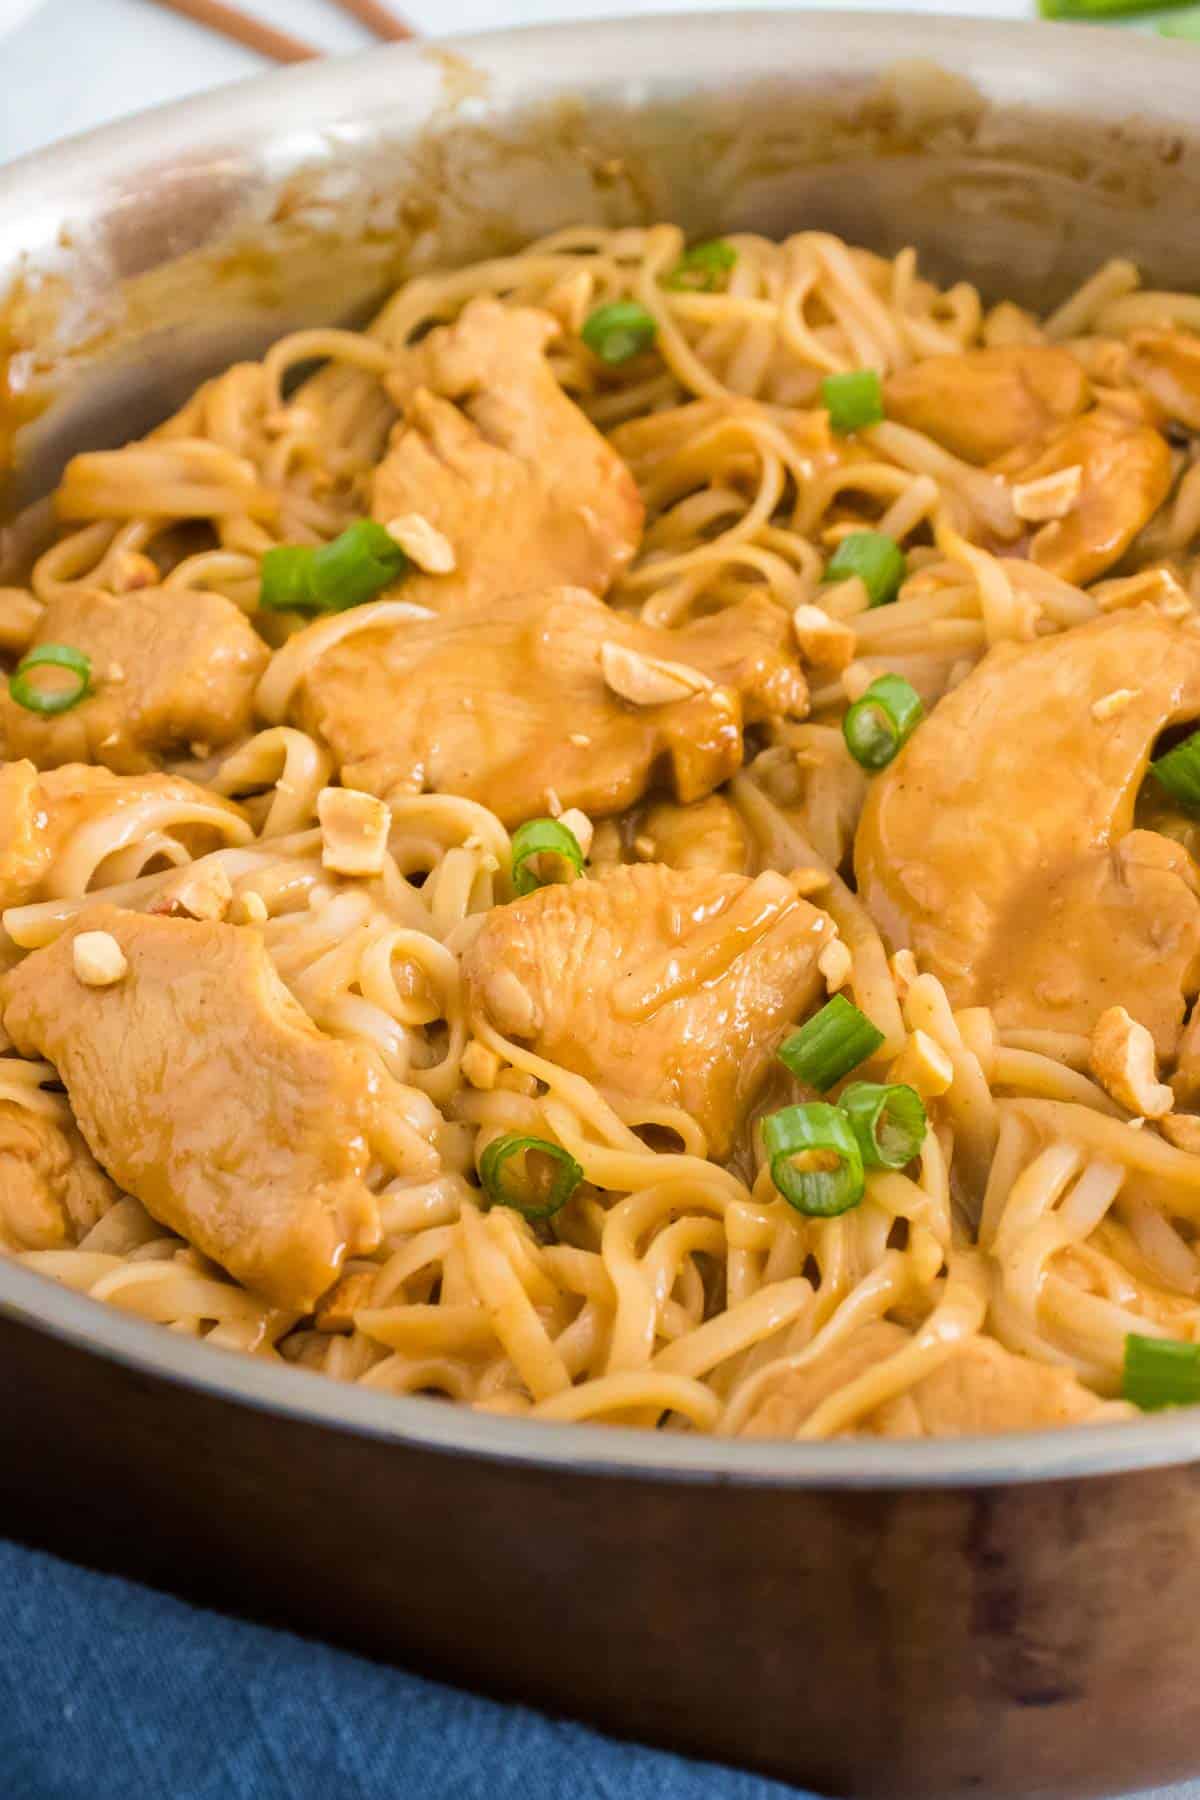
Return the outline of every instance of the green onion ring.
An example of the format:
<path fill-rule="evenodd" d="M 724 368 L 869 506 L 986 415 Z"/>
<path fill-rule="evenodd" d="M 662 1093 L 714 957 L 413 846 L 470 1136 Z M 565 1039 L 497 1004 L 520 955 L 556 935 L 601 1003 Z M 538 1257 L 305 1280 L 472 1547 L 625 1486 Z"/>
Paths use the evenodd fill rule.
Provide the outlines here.
<path fill-rule="evenodd" d="M 525 822 L 512 836 L 511 880 L 515 894 L 523 897 L 538 888 L 552 883 L 541 878 L 530 865 L 531 859 L 545 855 L 554 857 L 567 864 L 573 872 L 572 879 L 583 874 L 585 858 L 580 844 L 572 831 L 555 819 L 544 818 Z"/>
<path fill-rule="evenodd" d="M 45 643 L 34 648 L 22 659 L 9 679 L 9 692 L 12 699 L 27 710 L 49 717 L 68 711 L 88 694 L 91 684 L 91 661 L 87 655 L 73 646 L 57 643 Z M 37 689 L 27 678 L 31 671 L 41 666 L 60 667 L 72 672 L 77 678 L 75 686 L 53 691 Z"/>
<path fill-rule="evenodd" d="M 825 1218 L 838 1216 L 861 1203 L 865 1189 L 864 1167 L 858 1140 L 847 1117 L 835 1106 L 822 1102 L 810 1102 L 783 1109 L 763 1119 L 761 1129 L 772 1181 L 782 1196 L 793 1208 L 807 1216 Z M 836 1158 L 836 1167 L 797 1168 L 794 1160 L 797 1155 L 823 1154 Z"/>
<path fill-rule="evenodd" d="M 480 1179 L 491 1204 L 512 1208 L 531 1221 L 543 1220 L 556 1214 L 568 1201 L 583 1179 L 583 1168 L 563 1147 L 541 1138 L 516 1132 L 508 1132 L 487 1145 L 479 1160 Z M 524 1194 L 514 1189 L 504 1171 L 510 1160 L 534 1151 L 549 1158 L 558 1165 L 550 1185 L 549 1199 L 542 1205 L 534 1204 L 527 1182 Z"/>

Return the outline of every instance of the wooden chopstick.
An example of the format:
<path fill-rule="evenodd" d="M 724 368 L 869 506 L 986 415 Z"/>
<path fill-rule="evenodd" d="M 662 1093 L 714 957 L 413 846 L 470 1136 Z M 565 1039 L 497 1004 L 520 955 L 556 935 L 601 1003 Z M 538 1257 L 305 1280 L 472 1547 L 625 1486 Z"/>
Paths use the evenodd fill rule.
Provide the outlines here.
<path fill-rule="evenodd" d="M 221 0 L 156 0 L 160 4 L 243 46 L 281 63 L 293 63 L 317 58 L 322 54 L 317 48 L 246 14 Z"/>
<path fill-rule="evenodd" d="M 318 58 L 323 52 L 306 42 L 261 21 L 222 0 L 156 0 L 160 4 L 229 39 L 281 63 L 291 63 Z M 384 41 L 409 40 L 414 34 L 412 28 L 380 0 L 334 0 L 334 4 Z"/>
<path fill-rule="evenodd" d="M 362 24 L 383 41 L 400 41 L 410 39 L 414 36 L 413 28 L 379 0 L 333 0 L 339 8 Z"/>

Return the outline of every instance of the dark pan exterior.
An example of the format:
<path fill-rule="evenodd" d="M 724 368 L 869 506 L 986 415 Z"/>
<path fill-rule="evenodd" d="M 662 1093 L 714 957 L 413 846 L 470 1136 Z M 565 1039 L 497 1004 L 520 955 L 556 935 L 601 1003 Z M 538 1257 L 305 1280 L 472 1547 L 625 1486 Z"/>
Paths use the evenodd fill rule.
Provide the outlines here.
<path fill-rule="evenodd" d="M 541 1426 L 367 1392 L 193 1344 L 86 1301 L 0 1259 L 0 1531 L 189 1595 L 635 1736 L 868 1800 L 1108 1794 L 1200 1770 L 1200 1425 L 1187 1415 L 1051 1435 L 937 1444 L 745 1444 L 587 1427 Z M 16 165 L 0 177 L 0 411 L 0 446 L 13 448 L 8 508 L 19 538 L 41 529 L 34 502 L 73 448 L 125 438 L 160 416 L 200 377 L 292 324 L 359 315 L 393 281 L 434 261 L 494 253 L 579 217 L 618 223 L 675 215 L 692 229 L 828 227 L 888 251 L 916 241 L 933 269 L 1037 305 L 1057 299 L 1107 254 L 1134 255 L 1157 283 L 1200 289 L 1200 155 L 1191 121 L 1200 66 L 1174 47 L 1124 36 L 917 18 L 743 13 L 506 34 L 438 51 L 402 48 L 285 75 L 155 114 Z"/>

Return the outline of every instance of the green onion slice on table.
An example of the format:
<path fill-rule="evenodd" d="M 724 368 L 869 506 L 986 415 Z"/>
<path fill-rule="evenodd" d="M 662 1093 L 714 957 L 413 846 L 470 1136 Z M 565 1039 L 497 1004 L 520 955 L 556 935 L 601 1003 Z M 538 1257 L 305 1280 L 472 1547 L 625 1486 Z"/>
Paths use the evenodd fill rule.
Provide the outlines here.
<path fill-rule="evenodd" d="M 664 286 L 671 290 L 715 292 L 721 289 L 725 277 L 737 263 L 737 250 L 724 239 L 715 239 L 692 246 L 664 279 Z"/>
<path fill-rule="evenodd" d="M 823 582 L 839 581 L 855 577 L 862 580 L 872 608 L 893 603 L 907 572 L 906 558 L 899 544 L 889 535 L 874 530 L 849 533 L 838 545 L 826 565 L 822 578 Z"/>
<path fill-rule="evenodd" d="M 850 753 L 863 768 L 871 772 L 878 771 L 890 763 L 924 716 L 923 705 L 915 689 L 901 676 L 887 673 L 873 681 L 858 700 L 850 706 L 843 720 L 843 735 Z"/>
<path fill-rule="evenodd" d="M 1144 1410 L 1156 1410 L 1170 1406 L 1200 1403 L 1200 1345 L 1169 1339 L 1130 1334 L 1125 1339 L 1122 1397 Z"/>
<path fill-rule="evenodd" d="M 260 605 L 266 609 L 318 615 L 343 611 L 370 601 L 401 578 L 410 564 L 405 552 L 379 523 L 365 519 L 355 522 L 330 542 L 319 546 L 282 545 L 269 550 L 261 560 Z"/>
<path fill-rule="evenodd" d="M 797 1079 L 823 1093 L 875 1052 L 884 1043 L 884 1034 L 843 994 L 834 997 L 783 1042 L 778 1051 L 779 1059 Z"/>
<path fill-rule="evenodd" d="M 512 1208 L 531 1221 L 543 1220 L 553 1216 L 566 1204 L 583 1179 L 583 1168 L 564 1148 L 547 1140 L 518 1132 L 509 1132 L 491 1141 L 480 1156 L 479 1171 L 481 1182 L 491 1204 Z"/>
<path fill-rule="evenodd" d="M 820 386 L 821 401 L 829 414 L 831 427 L 835 432 L 845 435 L 884 420 L 883 390 L 879 375 L 873 370 L 857 370 L 826 376 Z"/>
<path fill-rule="evenodd" d="M 526 822 L 513 834 L 512 842 L 511 879 L 517 896 L 527 895 L 539 887 L 574 878 L 583 874 L 585 858 L 578 840 L 570 829 L 551 817 Z"/>
<path fill-rule="evenodd" d="M 24 656 L 9 679 L 9 692 L 12 699 L 27 710 L 47 716 L 54 716 L 68 711 L 88 694 L 91 684 L 91 660 L 86 654 L 73 646 L 57 643 L 46 643 L 36 647 Z M 34 670 L 45 667 L 66 670 L 74 679 L 67 684 L 48 686 L 30 679 Z"/>
<path fill-rule="evenodd" d="M 763 1118 L 761 1130 L 773 1183 L 785 1200 L 796 1210 L 808 1216 L 826 1218 L 840 1215 L 860 1203 L 865 1189 L 863 1161 L 857 1137 L 846 1115 L 837 1107 L 822 1101 L 790 1106 Z"/>
<path fill-rule="evenodd" d="M 653 345 L 657 331 L 657 325 L 653 315 L 637 301 L 621 301 L 604 305 L 594 310 L 585 321 L 581 333 L 582 340 L 598 359 L 609 366 L 617 366 L 648 350 Z"/>
<path fill-rule="evenodd" d="M 924 1104 L 915 1089 L 905 1084 L 880 1084 L 859 1082 L 850 1085 L 839 1096 L 838 1105 L 847 1117 L 858 1141 L 865 1168 L 904 1168 L 919 1152 L 926 1136 L 927 1118 Z"/>

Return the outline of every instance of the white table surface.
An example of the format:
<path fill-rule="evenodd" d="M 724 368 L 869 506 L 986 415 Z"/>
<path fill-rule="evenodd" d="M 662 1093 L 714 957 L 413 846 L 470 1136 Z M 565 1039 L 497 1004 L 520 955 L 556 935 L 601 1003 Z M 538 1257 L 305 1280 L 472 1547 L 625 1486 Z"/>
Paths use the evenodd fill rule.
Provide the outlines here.
<path fill-rule="evenodd" d="M 44 0 L 7 36 L 0 34 L 0 162 L 138 109 L 259 73 L 266 66 L 260 58 L 145 0 Z M 423 35 L 449 35 L 497 26 L 647 11 L 693 11 L 701 0 L 499 0 L 391 0 Z M 238 0 L 244 9 L 332 52 L 348 52 L 369 46 L 371 37 L 324 0 Z M 907 10 L 1021 18 L 1033 9 L 1025 0 L 959 0 L 950 8 L 934 0 L 905 0 Z M 1135 1800 L 1200 1800 L 1199 1782 L 1137 1796 Z M 809 0 L 814 5 L 871 8 L 886 0 Z M 4 25 L 5 0 L 0 0 L 0 28 Z"/>

